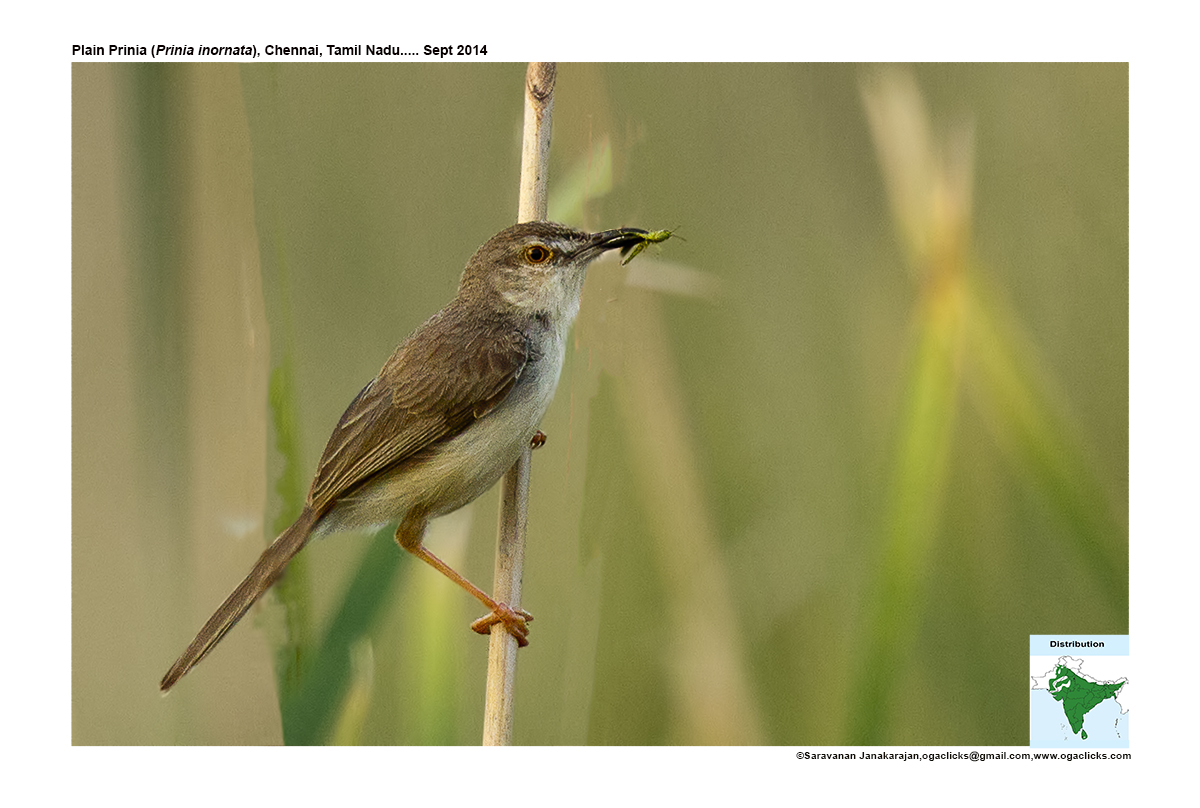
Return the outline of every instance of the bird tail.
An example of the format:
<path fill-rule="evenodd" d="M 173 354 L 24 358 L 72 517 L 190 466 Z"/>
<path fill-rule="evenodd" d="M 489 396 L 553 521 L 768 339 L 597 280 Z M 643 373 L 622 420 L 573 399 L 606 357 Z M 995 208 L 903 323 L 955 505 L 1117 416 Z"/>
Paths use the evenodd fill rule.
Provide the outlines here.
<path fill-rule="evenodd" d="M 264 551 L 248 575 L 226 599 L 200 630 L 192 642 L 166 673 L 160 683 L 160 688 L 164 693 L 209 653 L 224 636 L 244 615 L 258 598 L 281 576 L 290 560 L 305 546 L 317 521 L 317 513 L 306 508 L 302 515 Z"/>

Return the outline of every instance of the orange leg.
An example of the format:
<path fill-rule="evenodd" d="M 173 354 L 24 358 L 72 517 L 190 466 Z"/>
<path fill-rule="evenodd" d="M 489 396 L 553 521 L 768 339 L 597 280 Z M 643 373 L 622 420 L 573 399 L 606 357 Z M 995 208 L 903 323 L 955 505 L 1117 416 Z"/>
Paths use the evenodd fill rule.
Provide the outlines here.
<path fill-rule="evenodd" d="M 473 622 L 470 627 L 474 631 L 481 634 L 489 634 L 493 625 L 500 623 L 517 641 L 520 648 L 528 645 L 528 623 L 534 618 L 529 613 L 496 601 L 423 546 L 420 541 L 426 523 L 424 519 L 406 519 L 396 530 L 396 541 L 406 550 L 432 566 L 469 593 L 491 610 L 490 614 Z"/>

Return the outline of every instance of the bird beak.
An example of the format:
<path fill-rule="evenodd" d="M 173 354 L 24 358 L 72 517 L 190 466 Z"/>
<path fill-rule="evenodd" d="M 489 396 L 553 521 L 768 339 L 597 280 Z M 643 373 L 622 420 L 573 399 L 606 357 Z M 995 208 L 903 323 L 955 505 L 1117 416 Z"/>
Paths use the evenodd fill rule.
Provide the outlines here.
<path fill-rule="evenodd" d="M 613 249 L 619 249 L 626 250 L 645 242 L 649 231 L 635 228 L 620 228 L 592 234 L 589 242 L 580 252 L 593 260 L 604 252 Z"/>

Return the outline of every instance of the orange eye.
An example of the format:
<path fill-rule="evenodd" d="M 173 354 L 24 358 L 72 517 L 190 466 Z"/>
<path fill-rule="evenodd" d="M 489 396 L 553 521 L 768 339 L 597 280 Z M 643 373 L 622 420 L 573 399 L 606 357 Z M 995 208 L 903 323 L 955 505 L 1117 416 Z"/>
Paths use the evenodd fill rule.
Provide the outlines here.
<path fill-rule="evenodd" d="M 524 255 L 525 259 L 530 263 L 536 265 L 546 263 L 552 256 L 552 251 L 548 248 L 540 244 L 534 244 L 525 248 Z"/>

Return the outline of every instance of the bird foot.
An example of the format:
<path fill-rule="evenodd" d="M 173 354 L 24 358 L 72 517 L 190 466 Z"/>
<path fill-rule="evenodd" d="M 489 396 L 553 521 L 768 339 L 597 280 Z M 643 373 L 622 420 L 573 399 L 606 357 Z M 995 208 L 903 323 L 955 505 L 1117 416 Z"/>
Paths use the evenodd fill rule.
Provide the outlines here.
<path fill-rule="evenodd" d="M 530 443 L 531 450 L 535 450 L 542 447 L 546 443 L 547 437 L 543 432 L 539 430 L 533 436 Z"/>
<path fill-rule="evenodd" d="M 492 625 L 500 624 L 517 640 L 519 647 L 524 647 L 529 644 L 527 623 L 533 620 L 533 616 L 524 610 L 514 609 L 503 603 L 498 603 L 492 613 L 473 622 L 470 627 L 475 632 L 481 634 L 490 634 Z"/>

